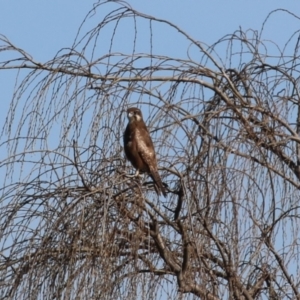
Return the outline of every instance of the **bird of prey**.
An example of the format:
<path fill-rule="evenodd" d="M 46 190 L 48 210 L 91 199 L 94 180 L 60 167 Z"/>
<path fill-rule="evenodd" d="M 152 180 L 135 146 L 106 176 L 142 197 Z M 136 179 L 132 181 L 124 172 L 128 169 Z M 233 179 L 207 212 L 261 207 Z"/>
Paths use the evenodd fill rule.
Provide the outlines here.
<path fill-rule="evenodd" d="M 166 198 L 166 192 L 160 177 L 158 173 L 156 157 L 154 147 L 150 135 L 146 126 L 143 120 L 141 111 L 137 108 L 132 107 L 127 110 L 127 115 L 129 122 L 124 133 L 124 148 L 126 156 L 136 170 L 137 170 L 135 175 L 138 176 L 139 172 L 144 173 L 148 173 L 154 182 L 154 187 L 157 194 L 159 195 L 162 193 Z"/>

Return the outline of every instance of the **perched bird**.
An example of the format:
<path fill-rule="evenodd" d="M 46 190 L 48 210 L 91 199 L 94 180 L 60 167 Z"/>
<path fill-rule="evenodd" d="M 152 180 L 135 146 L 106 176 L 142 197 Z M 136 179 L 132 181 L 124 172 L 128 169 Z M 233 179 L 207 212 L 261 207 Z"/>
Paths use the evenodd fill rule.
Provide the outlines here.
<path fill-rule="evenodd" d="M 158 195 L 163 194 L 166 198 L 166 192 L 160 177 L 158 173 L 156 157 L 154 148 L 153 143 L 150 136 L 147 128 L 143 120 L 142 114 L 140 109 L 132 107 L 127 110 L 127 115 L 129 122 L 124 133 L 124 148 L 126 156 L 136 170 L 137 170 L 135 175 L 138 176 L 139 172 L 144 173 L 148 173 L 154 182 L 154 187 Z"/>

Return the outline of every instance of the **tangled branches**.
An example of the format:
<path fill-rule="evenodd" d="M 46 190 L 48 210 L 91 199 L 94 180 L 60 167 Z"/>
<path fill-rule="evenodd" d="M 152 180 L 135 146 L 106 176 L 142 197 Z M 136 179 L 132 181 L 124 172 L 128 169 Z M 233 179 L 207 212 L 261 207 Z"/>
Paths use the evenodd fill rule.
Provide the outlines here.
<path fill-rule="evenodd" d="M 1 262 L 0 267 L 1 297 L 9 299 L 142 299 L 189 297 L 204 299 L 299 299 L 299 249 L 300 127 L 297 51 L 288 57 L 284 53 L 269 55 L 258 33 L 238 31 L 209 47 L 195 40 L 172 23 L 139 13 L 123 2 L 100 1 L 85 19 L 71 48 L 62 50 L 49 62 L 40 63 L 2 36 L 1 51 L 9 54 L 11 58 L 0 62 L 0 70 L 16 69 L 21 73 L 1 135 L 1 151 L 7 155 L 0 163 L 4 173 L 1 191 Z M 139 181 L 128 177 L 131 169 L 125 160 L 121 143 L 125 122 L 123 111 L 129 104 L 142 108 L 154 140 L 162 179 L 168 186 L 167 200 L 158 199 L 148 178 Z M 180 57 L 155 54 L 155 26 L 178 32 L 178 40 L 187 43 L 188 55 Z M 114 5 L 101 22 L 86 32 L 81 32 L 96 11 Z M 127 20 L 133 24 L 126 47 L 117 41 L 123 33 L 121 23 Z M 149 50 L 139 38 L 139 31 L 147 28 L 149 35 Z M 110 29 L 108 43 L 102 33 Z M 227 59 L 217 58 L 224 49 Z M 197 60 L 191 53 L 197 53 Z"/>

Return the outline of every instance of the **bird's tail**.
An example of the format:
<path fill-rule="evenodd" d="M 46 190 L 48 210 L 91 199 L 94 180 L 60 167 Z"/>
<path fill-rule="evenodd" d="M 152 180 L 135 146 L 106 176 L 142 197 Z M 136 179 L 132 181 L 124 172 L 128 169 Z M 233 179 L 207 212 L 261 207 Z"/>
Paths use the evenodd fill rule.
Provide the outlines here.
<path fill-rule="evenodd" d="M 154 187 L 157 194 L 160 195 L 162 193 L 165 198 L 167 196 L 165 188 L 159 175 L 158 172 L 154 171 L 151 171 L 150 175 L 154 182 Z"/>

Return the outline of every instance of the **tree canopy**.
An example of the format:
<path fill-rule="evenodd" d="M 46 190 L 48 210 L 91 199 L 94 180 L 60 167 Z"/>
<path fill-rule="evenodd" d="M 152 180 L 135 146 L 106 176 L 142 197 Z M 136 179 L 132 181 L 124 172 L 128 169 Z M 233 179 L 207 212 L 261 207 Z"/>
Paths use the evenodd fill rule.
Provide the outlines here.
<path fill-rule="evenodd" d="M 9 299 L 300 299 L 299 195 L 300 181 L 300 153 L 299 60 L 297 36 L 287 37 L 287 47 L 269 50 L 271 43 L 262 39 L 261 32 L 238 30 L 209 45 L 199 41 L 171 22 L 143 14 L 122 1 L 99 1 L 86 16 L 71 47 L 62 49 L 48 62 L 39 62 L 4 36 L 0 37 L 0 71 L 16 70 L 16 87 L 11 99 L 9 111 L 1 132 L 1 152 L 7 154 L 0 162 L 4 175 L 1 190 L 0 231 L 0 259 L 1 298 Z M 127 120 L 124 109 L 135 105 L 142 110 L 156 149 L 160 174 L 168 192 L 166 199 L 157 197 L 151 181 L 147 176 L 140 180 L 129 177 L 133 170 L 123 154 L 122 139 Z M 181 56 L 171 55 L 168 48 L 157 52 L 153 46 L 157 32 L 171 32 L 177 37 L 175 43 L 186 43 L 186 54 Z M 107 12 L 97 25 L 88 27 L 99 10 Z M 124 33 L 123 22 L 130 22 L 133 30 Z M 148 36 L 149 43 L 145 45 L 144 35 Z M 128 43 L 122 43 L 125 35 Z"/>

